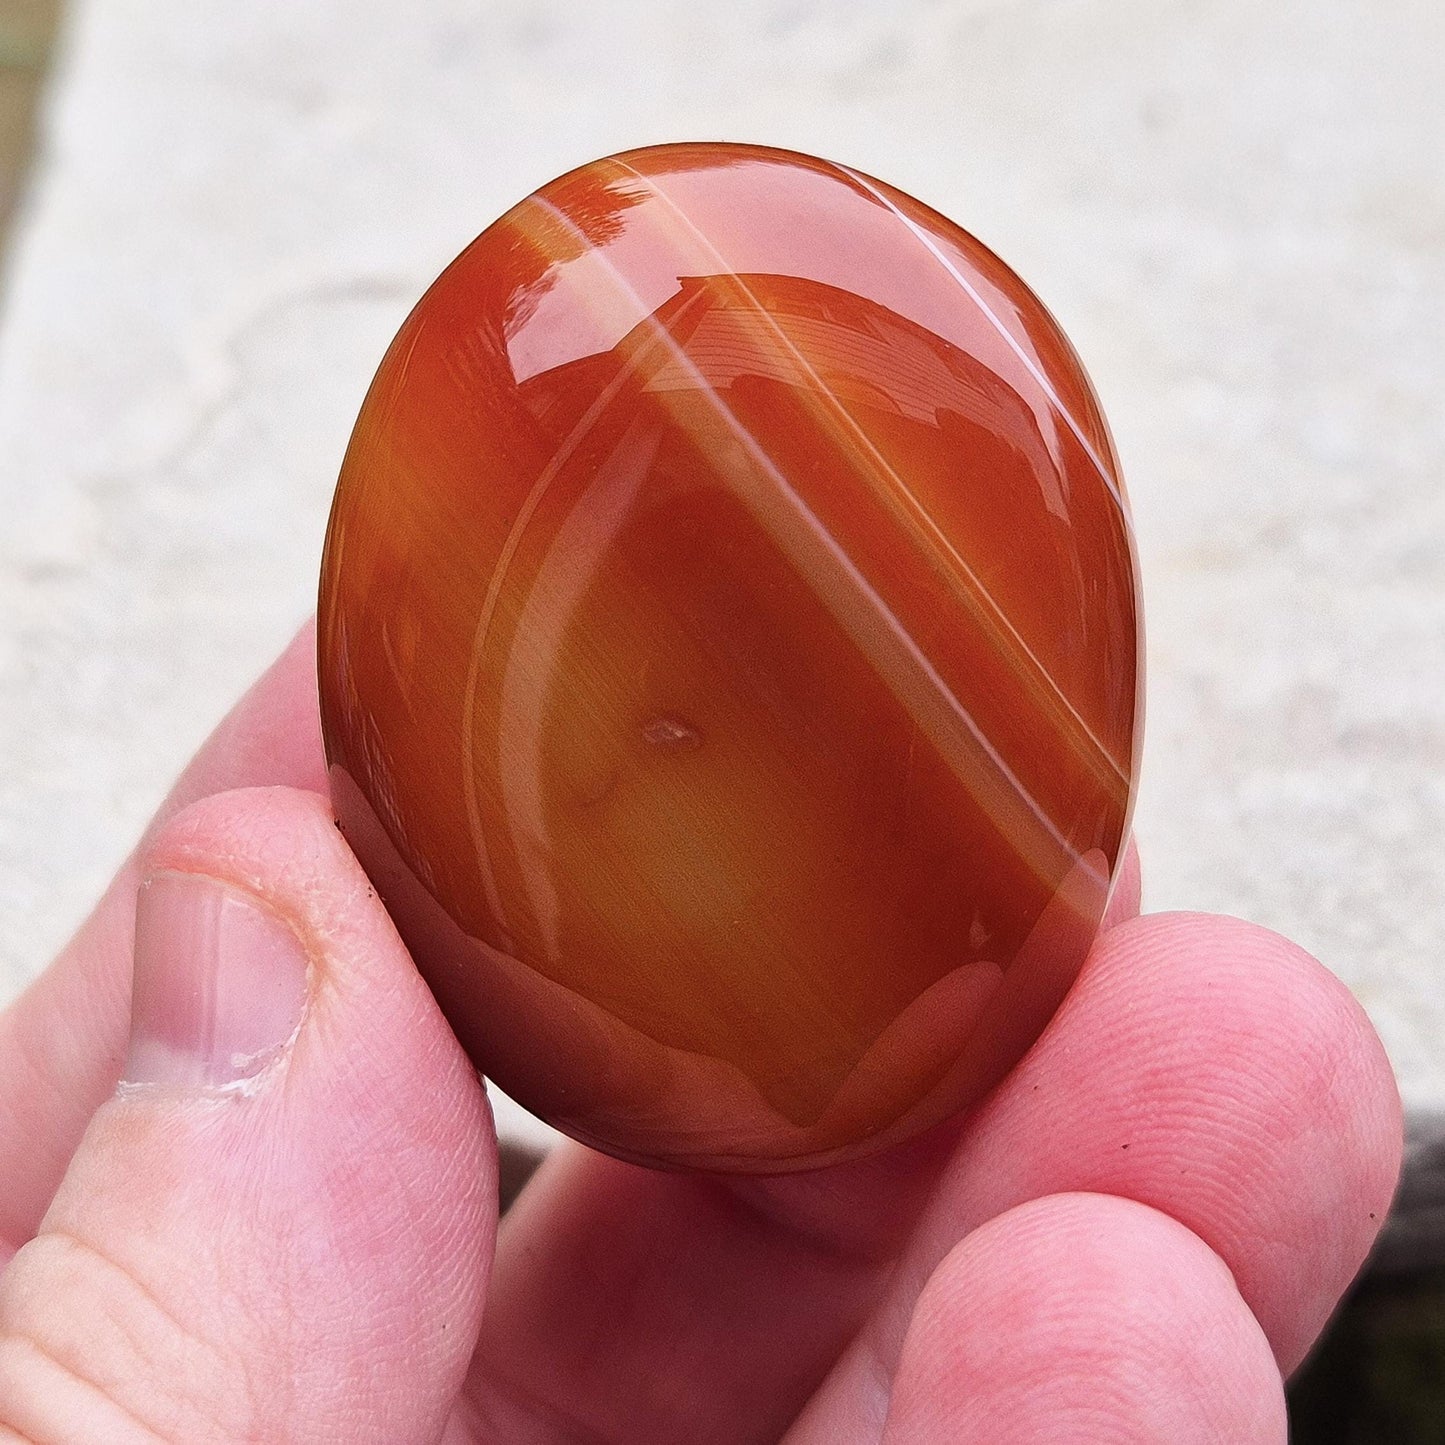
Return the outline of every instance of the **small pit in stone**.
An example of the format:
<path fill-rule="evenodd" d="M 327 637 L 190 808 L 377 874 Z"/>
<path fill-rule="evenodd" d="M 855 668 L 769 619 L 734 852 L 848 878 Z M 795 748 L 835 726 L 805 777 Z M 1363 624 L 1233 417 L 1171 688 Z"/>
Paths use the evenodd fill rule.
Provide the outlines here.
<path fill-rule="evenodd" d="M 694 750 L 700 746 L 702 739 L 697 730 L 680 718 L 670 715 L 659 715 L 646 722 L 642 729 L 643 740 L 651 747 L 666 752 L 681 752 Z"/>

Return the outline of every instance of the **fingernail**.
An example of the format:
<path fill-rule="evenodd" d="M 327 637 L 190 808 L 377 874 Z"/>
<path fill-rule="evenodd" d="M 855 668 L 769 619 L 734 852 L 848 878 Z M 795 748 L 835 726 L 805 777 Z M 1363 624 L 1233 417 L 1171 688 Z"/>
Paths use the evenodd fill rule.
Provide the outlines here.
<path fill-rule="evenodd" d="M 255 1077 L 291 1041 L 300 1023 L 307 990 L 307 955 L 298 934 L 254 894 L 202 875 L 169 871 L 152 874 L 139 889 L 136 918 L 131 1038 L 124 1076 L 126 1083 L 220 1087 Z"/>

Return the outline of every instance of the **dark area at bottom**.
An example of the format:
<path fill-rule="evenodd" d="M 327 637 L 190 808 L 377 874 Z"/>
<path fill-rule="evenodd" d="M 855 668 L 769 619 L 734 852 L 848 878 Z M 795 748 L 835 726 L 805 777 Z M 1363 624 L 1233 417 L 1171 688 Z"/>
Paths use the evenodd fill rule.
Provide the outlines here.
<path fill-rule="evenodd" d="M 1417 1115 L 1409 1121 L 1404 1169 L 1398 1194 L 1376 1247 L 1359 1280 L 1288 1391 L 1293 1445 L 1445 1445 L 1445 1115 Z"/>
<path fill-rule="evenodd" d="M 1445 1445 L 1445 1267 L 1412 1275 L 1362 1281 L 1335 1317 L 1330 1329 L 1290 1386 L 1291 1445 Z"/>

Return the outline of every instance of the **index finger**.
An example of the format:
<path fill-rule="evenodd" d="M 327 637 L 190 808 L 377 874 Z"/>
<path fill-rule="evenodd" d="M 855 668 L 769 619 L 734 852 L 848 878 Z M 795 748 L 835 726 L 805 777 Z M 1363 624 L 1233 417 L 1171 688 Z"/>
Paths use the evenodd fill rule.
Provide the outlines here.
<path fill-rule="evenodd" d="M 839 1440 L 840 1423 L 888 1398 L 923 1291 L 961 1239 L 1028 1201 L 1087 1195 L 1133 1200 L 1184 1225 L 1223 1262 L 1286 1375 L 1298 1364 L 1365 1257 L 1385 1215 L 1398 1173 L 1402 1138 L 1400 1101 L 1384 1050 L 1358 1003 L 1324 967 L 1285 938 L 1236 919 L 1197 914 L 1148 915 L 1107 934 L 1050 1030 L 974 1118 L 890 1282 L 887 1297 L 812 1402 L 798 1440 Z"/>

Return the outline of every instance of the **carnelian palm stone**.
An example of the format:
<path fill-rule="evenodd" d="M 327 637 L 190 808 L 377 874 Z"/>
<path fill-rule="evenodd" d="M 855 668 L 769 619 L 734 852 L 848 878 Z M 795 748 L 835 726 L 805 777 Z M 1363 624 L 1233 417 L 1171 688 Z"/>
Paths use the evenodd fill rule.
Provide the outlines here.
<path fill-rule="evenodd" d="M 632 1161 L 768 1173 L 835 1162 L 917 1134 L 976 1099 L 1019 1059 L 1060 1004 L 1098 926 L 1127 831 L 1139 745 L 1140 627 L 1131 527 L 1108 430 L 1080 362 L 1048 312 L 1013 273 L 969 234 L 901 192 L 844 166 L 758 146 L 667 145 L 599 160 L 546 185 L 487 229 L 434 283 L 397 334 L 366 397 L 340 476 L 323 562 L 319 654 L 324 729 L 338 816 L 462 1043 L 482 1070 L 527 1107 L 578 1139 Z"/>

